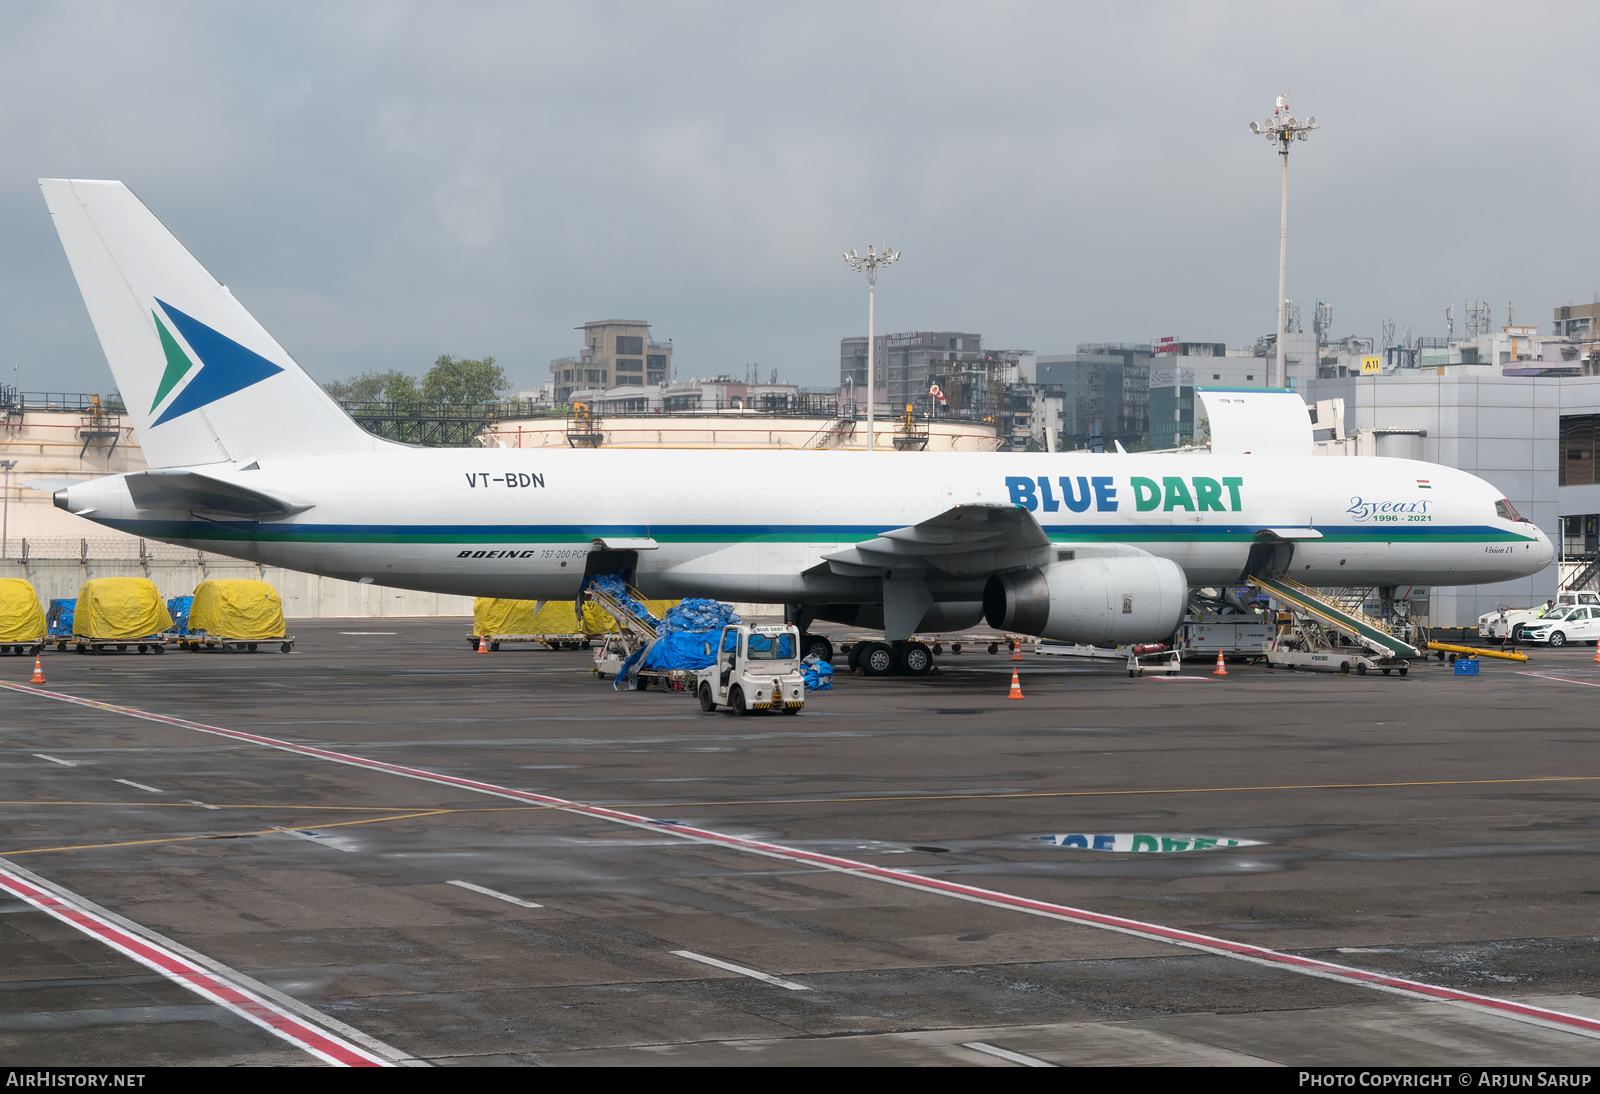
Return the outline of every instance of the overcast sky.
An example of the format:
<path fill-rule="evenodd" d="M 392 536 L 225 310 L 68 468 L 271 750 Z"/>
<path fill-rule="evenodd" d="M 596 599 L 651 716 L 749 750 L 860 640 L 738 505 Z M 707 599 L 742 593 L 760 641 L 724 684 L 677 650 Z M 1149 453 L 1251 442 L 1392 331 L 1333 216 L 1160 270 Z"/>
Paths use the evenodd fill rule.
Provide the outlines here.
<path fill-rule="evenodd" d="M 1146 341 L 1163 335 L 1243 344 L 1272 329 L 1277 270 L 1279 166 L 1270 146 L 1246 130 L 1288 88 L 1295 113 L 1324 126 L 1291 154 L 1289 296 L 1335 305 L 1334 334 L 1376 334 L 1387 317 L 1418 335 L 1443 335 L 1445 304 L 1473 297 L 1549 329 L 1552 306 L 1596 299 L 1596 76 L 1594 4 L 1361 4 L 643 3 L 0 3 L 0 367 L 29 390 L 109 391 L 111 380 L 34 180 L 41 175 L 123 179 L 319 380 L 379 367 L 423 371 L 437 354 L 495 355 L 520 387 L 546 379 L 549 359 L 575 352 L 584 320 L 641 317 L 674 346 L 679 376 L 740 372 L 749 361 L 806 385 L 837 384 L 839 338 L 865 332 L 865 285 L 839 252 L 887 241 L 905 256 L 879 281 L 878 330 L 957 329 L 981 333 L 987 346 L 1070 353 L 1080 341 Z"/>

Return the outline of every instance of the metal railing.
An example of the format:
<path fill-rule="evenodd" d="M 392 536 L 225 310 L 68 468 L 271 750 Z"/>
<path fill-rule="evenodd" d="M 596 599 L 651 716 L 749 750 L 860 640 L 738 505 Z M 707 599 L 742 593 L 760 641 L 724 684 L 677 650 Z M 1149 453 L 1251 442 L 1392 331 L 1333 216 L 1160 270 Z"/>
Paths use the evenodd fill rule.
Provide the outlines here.
<path fill-rule="evenodd" d="M 67 537 L 29 537 L 11 537 L 6 546 L 5 559 L 10 560 L 35 561 L 59 560 L 92 561 L 204 561 L 209 558 L 226 557 L 185 547 L 127 536 Z"/>
<path fill-rule="evenodd" d="M 124 413 L 126 409 L 120 396 L 114 393 L 106 396 L 89 393 L 76 393 L 21 391 L 9 385 L 0 385 L 0 409 L 89 411 L 97 408 L 106 413 Z"/>

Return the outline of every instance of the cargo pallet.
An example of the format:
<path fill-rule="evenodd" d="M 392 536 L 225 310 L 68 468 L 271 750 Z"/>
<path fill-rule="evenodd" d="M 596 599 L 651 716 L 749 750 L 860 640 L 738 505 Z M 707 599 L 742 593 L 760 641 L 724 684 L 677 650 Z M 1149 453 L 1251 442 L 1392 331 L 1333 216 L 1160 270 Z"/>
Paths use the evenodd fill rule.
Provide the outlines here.
<path fill-rule="evenodd" d="M 479 648 L 481 641 L 486 639 L 489 651 L 498 652 L 502 643 L 515 643 L 542 644 L 551 650 L 579 650 L 588 646 L 590 636 L 582 632 L 566 634 L 541 634 L 513 635 L 503 634 L 471 635 L 468 640 L 470 648 L 475 651 Z"/>
<path fill-rule="evenodd" d="M 52 636 L 45 641 L 44 646 L 53 645 L 59 651 L 64 651 L 70 646 L 80 653 L 92 653 L 127 652 L 132 646 L 140 655 L 147 652 L 158 654 L 165 653 L 164 636 L 158 634 L 139 639 L 106 639 L 75 635 L 66 637 Z"/>
<path fill-rule="evenodd" d="M 294 636 L 265 639 L 237 639 L 220 636 L 170 633 L 163 636 L 167 645 L 190 652 L 199 652 L 203 649 L 221 652 L 257 652 L 258 645 L 278 644 L 281 652 L 286 654 L 292 651 L 295 640 Z"/>

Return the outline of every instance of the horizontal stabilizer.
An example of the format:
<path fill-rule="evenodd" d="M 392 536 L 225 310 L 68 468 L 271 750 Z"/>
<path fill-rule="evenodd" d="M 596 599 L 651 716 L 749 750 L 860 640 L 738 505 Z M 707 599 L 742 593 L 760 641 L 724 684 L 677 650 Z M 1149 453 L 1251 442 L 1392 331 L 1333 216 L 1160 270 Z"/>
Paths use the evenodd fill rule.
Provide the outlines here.
<path fill-rule="evenodd" d="M 191 471 L 153 470 L 128 474 L 125 479 L 131 497 L 140 509 L 180 509 L 213 519 L 247 519 L 259 521 L 278 520 L 312 508 L 312 503 L 279 495 L 272 495 Z"/>

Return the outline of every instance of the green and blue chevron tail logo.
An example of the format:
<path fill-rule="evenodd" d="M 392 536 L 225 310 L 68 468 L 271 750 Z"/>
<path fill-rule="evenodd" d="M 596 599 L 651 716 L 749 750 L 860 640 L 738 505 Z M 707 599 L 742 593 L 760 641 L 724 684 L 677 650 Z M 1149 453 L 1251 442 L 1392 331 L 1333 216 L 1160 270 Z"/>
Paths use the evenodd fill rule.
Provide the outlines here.
<path fill-rule="evenodd" d="M 165 356 L 166 365 L 150 408 L 152 414 L 186 376 L 193 375 L 152 424 L 157 426 L 256 384 L 284 370 L 265 358 L 158 298 L 157 303 L 169 321 L 164 323 L 159 313 L 152 312 Z M 175 337 L 169 322 L 200 361 L 197 372 L 194 361 Z"/>

